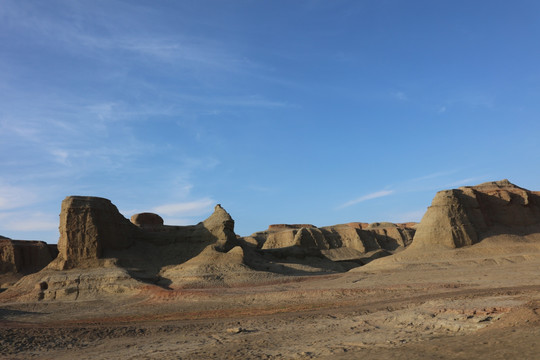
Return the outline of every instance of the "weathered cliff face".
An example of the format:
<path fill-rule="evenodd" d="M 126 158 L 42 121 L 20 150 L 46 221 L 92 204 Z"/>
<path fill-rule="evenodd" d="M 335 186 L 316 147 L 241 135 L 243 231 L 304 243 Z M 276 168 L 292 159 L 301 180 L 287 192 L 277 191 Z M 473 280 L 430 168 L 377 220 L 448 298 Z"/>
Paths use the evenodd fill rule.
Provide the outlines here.
<path fill-rule="evenodd" d="M 38 271 L 47 265 L 57 256 L 56 246 L 51 246 L 41 241 L 35 241 L 13 240 L 4 238 L 0 240 L 0 274 L 9 272 L 26 274 Z"/>
<path fill-rule="evenodd" d="M 441 191 L 436 194 L 431 204 L 417 228 L 411 248 L 417 248 L 439 246 L 450 248 L 456 248 L 472 245 L 491 235 L 498 233 L 525 233 L 538 230 L 540 226 L 540 194 L 519 187 L 505 180 L 473 186 Z"/>
<path fill-rule="evenodd" d="M 85 266 L 91 266 L 97 259 L 101 258 L 105 249 L 125 249 L 132 245 L 134 239 L 139 229 L 122 216 L 116 207 L 107 199 L 97 197 L 77 196 L 67 196 L 62 203 L 59 228 L 60 236 L 58 243 L 59 257 L 51 264 L 51 268 L 64 269 Z"/>

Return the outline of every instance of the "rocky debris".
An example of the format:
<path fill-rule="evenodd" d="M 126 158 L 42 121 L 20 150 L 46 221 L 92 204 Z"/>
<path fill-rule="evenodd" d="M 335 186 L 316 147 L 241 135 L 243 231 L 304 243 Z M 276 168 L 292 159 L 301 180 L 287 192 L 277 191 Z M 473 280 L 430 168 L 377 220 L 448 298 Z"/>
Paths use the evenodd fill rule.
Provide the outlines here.
<path fill-rule="evenodd" d="M 164 223 L 163 218 L 157 214 L 153 213 L 145 212 L 143 213 L 134 214 L 130 219 L 133 224 L 146 229 L 152 229 L 161 227 Z"/>
<path fill-rule="evenodd" d="M 61 207 L 59 232 L 60 236 L 58 243 L 59 256 L 49 267 L 61 270 L 84 266 L 91 266 L 96 264 L 96 260 L 102 258 L 105 249 L 125 249 L 132 245 L 139 229 L 121 215 L 116 207 L 107 199 L 97 197 L 79 196 L 68 196 L 63 201 Z"/>
<path fill-rule="evenodd" d="M 527 190 L 519 187 L 506 180 L 489 182 L 474 186 L 461 187 L 457 189 L 440 191 L 435 196 L 431 204 L 417 228 L 411 248 L 418 248 L 438 246 L 449 248 L 456 248 L 472 245 L 481 241 L 485 238 L 501 233 L 518 234 L 537 233 L 540 229 L 540 193 Z"/>
<path fill-rule="evenodd" d="M 246 330 L 240 327 L 235 327 L 233 328 L 227 328 L 226 331 L 227 333 L 232 334 L 237 334 L 245 331 Z"/>
<path fill-rule="evenodd" d="M 48 265 L 57 255 L 56 246 L 47 244 L 44 242 L 38 241 L 13 240 L 6 238 L 0 239 L 0 274 L 9 272 L 26 274 L 38 271 Z"/>

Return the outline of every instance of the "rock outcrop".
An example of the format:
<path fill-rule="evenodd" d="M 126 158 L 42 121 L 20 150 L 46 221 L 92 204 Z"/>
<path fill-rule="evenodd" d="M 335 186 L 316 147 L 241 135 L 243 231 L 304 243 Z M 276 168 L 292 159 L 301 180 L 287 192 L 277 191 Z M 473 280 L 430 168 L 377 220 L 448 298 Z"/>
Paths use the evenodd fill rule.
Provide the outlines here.
<path fill-rule="evenodd" d="M 489 182 L 474 186 L 461 187 L 457 189 L 440 191 L 435 196 L 430 206 L 418 226 L 411 248 L 418 248 L 438 246 L 449 248 L 456 248 L 473 245 L 488 237 L 501 233 L 524 234 L 540 231 L 540 193 L 527 190 L 517 186 L 506 180 Z"/>
<path fill-rule="evenodd" d="M 272 253 L 286 254 L 287 253 L 298 255 L 300 249 L 304 249 L 304 253 L 312 254 L 314 249 L 331 261 L 346 261 L 363 260 L 359 262 L 364 264 L 365 254 L 377 251 L 379 255 L 387 255 L 396 250 L 407 246 L 411 243 L 415 230 L 413 223 L 404 224 L 382 223 L 376 223 L 370 224 L 357 222 L 318 228 L 312 225 L 270 225 L 266 231 L 258 232 L 243 238 L 246 243 Z"/>
<path fill-rule="evenodd" d="M 234 221 L 228 212 L 218 204 L 215 207 L 213 214 L 202 223 L 202 227 L 209 232 L 208 236 L 210 241 L 215 241 L 217 246 L 222 250 L 227 251 L 237 245 L 237 237 L 234 231 Z"/>
<path fill-rule="evenodd" d="M 142 213 L 134 214 L 130 219 L 133 224 L 138 226 L 142 228 L 149 229 L 158 228 L 164 225 L 164 221 L 162 217 L 157 214 L 153 213 L 146 212 Z"/>
<path fill-rule="evenodd" d="M 114 205 L 107 199 L 94 197 L 70 196 L 63 200 L 60 217 L 60 236 L 58 244 L 59 256 L 49 267 L 63 270 L 72 268 L 101 266 L 100 259 L 113 258 L 125 263 L 132 263 L 137 260 L 143 265 L 150 262 L 159 267 L 173 263 L 180 263 L 202 251 L 203 247 L 210 245 L 224 251 L 234 247 L 237 238 L 234 232 L 234 220 L 220 205 L 216 206 L 212 215 L 199 224 L 190 226 L 168 226 L 162 224 L 163 220 L 156 214 L 146 213 L 134 215 L 131 222 L 122 216 Z M 184 254 L 172 259 L 171 256 L 180 252 Z M 163 249 L 167 249 L 169 256 L 161 253 Z"/>
<path fill-rule="evenodd" d="M 97 197 L 77 196 L 68 196 L 63 201 L 61 207 L 59 232 L 60 236 L 58 243 L 59 257 L 49 266 L 52 268 L 65 269 L 95 265 L 97 260 L 103 257 L 103 252 L 108 249 L 125 249 L 132 245 L 139 229 L 120 214 L 117 208 L 107 199 Z"/>
<path fill-rule="evenodd" d="M 26 274 L 38 271 L 46 266 L 57 256 L 56 246 L 51 246 L 41 241 L 13 240 L 6 238 L 0 239 L 0 274 L 9 272 L 16 273 Z"/>
<path fill-rule="evenodd" d="M 21 292 L 29 299 L 47 300 L 60 299 L 71 300 L 133 292 L 151 283 L 164 287 L 177 286 L 188 283 L 204 283 L 205 278 L 221 279 L 223 283 L 234 283 L 235 273 L 249 269 L 243 263 L 243 252 L 241 248 L 233 249 L 238 241 L 234 229 L 234 220 L 220 205 L 216 206 L 212 215 L 196 225 L 184 226 L 164 225 L 160 215 L 148 213 L 135 215 L 132 222 L 123 217 L 109 200 L 97 197 L 69 196 L 62 203 L 60 218 L 60 234 L 57 257 L 53 262 L 50 257 L 41 261 L 24 257 L 43 266 L 50 264 L 41 271 L 24 278 L 7 294 Z M 12 240 L 0 240 L 5 246 L 0 248 L 2 259 L 9 257 L 9 264 L 15 264 Z M 47 251 L 47 244 L 36 242 L 35 247 Z M 230 268 L 230 276 L 218 272 Z M 12 251 L 1 251 L 4 247 Z"/>

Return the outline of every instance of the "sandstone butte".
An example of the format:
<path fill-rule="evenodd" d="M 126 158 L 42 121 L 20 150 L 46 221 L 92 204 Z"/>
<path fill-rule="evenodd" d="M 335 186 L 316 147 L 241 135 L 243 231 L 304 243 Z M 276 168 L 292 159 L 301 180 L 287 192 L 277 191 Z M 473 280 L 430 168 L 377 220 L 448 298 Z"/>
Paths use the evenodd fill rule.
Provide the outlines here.
<path fill-rule="evenodd" d="M 418 253 L 467 247 L 492 240 L 503 234 L 530 241 L 540 241 L 540 193 L 524 189 L 504 180 L 438 192 L 419 224 L 355 223 L 318 227 L 308 224 L 286 224 L 270 225 L 268 229 L 245 237 L 238 237 L 234 231 L 234 220 L 220 205 L 216 205 L 214 212 L 208 219 L 192 226 L 172 226 L 163 224 L 163 219 L 158 214 L 144 213 L 133 215 L 130 221 L 123 217 L 109 200 L 95 197 L 69 196 L 62 203 L 60 217 L 60 236 L 57 248 L 38 241 L 30 242 L 1 238 L 0 243 L 0 267 L 7 290 L 0 294 L 2 298 L 35 300 L 74 299 L 92 298 L 121 294 L 133 294 L 148 286 L 170 289 L 197 287 L 228 286 L 246 283 L 273 281 L 284 277 L 344 272 L 382 257 L 381 261 L 396 261 Z"/>
<path fill-rule="evenodd" d="M 439 246 L 450 248 L 458 248 L 475 244 L 487 238 L 502 234 L 512 234 L 517 236 L 540 233 L 540 192 L 526 190 L 511 183 L 507 180 L 489 182 L 474 186 L 461 187 L 457 189 L 441 191 L 437 193 L 417 228 L 412 247 L 417 248 Z"/>

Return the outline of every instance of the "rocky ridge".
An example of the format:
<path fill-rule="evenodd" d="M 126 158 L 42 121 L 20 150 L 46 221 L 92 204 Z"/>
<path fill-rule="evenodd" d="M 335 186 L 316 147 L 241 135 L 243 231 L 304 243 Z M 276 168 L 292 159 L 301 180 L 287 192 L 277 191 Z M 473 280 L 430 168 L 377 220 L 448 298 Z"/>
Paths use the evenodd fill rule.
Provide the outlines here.
<path fill-rule="evenodd" d="M 398 261 L 412 254 L 432 254 L 439 249 L 454 249 L 497 240 L 502 244 L 502 252 L 510 238 L 522 243 L 526 241 L 540 244 L 540 193 L 521 188 L 505 180 L 438 192 L 420 224 L 364 223 L 360 222 L 319 227 L 309 224 L 277 224 L 246 237 L 238 237 L 234 231 L 234 220 L 220 205 L 216 205 L 212 215 L 196 225 L 182 226 L 163 225 L 163 220 L 158 214 L 148 213 L 135 214 L 130 221 L 120 214 L 115 206 L 107 199 L 82 196 L 69 196 L 62 203 L 60 218 L 60 237 L 57 251 L 43 242 L 24 242 L 4 238 L 0 239 L 0 272 L 25 276 L 0 297 L 12 299 L 52 300 L 57 299 L 73 300 L 138 293 L 147 289 L 172 289 L 238 285 L 280 280 L 284 277 L 341 272 L 366 264 L 376 259 L 398 253 L 387 260 Z"/>
<path fill-rule="evenodd" d="M 313 254 L 318 252 L 323 256 L 333 261 L 356 261 L 364 265 L 375 251 L 381 256 L 389 255 L 394 251 L 404 248 L 410 244 L 415 233 L 414 224 L 375 223 L 371 224 L 359 223 L 350 223 L 318 228 L 313 225 L 284 224 L 272 225 L 265 231 L 257 232 L 242 239 L 246 242 L 258 248 L 263 252 L 286 254 L 288 252 L 297 253 L 303 250 Z"/>

